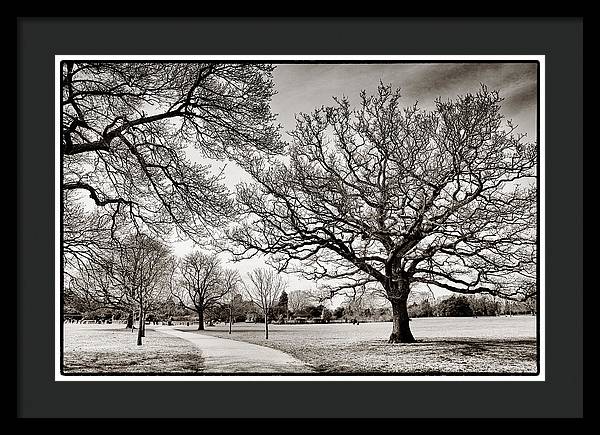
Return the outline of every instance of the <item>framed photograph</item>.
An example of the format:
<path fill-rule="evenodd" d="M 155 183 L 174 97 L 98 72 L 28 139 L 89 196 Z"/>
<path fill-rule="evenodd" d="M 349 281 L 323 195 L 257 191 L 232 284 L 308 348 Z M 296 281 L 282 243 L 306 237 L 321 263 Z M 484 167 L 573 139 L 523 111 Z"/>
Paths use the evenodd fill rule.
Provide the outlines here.
<path fill-rule="evenodd" d="M 573 19 L 555 22 L 532 21 L 511 34 L 509 49 L 498 51 L 493 31 L 485 34 L 488 50 L 479 49 L 469 36 L 482 22 L 386 20 L 360 20 L 377 33 L 459 29 L 449 41 L 414 41 L 410 47 L 390 44 L 375 53 L 365 49 L 367 41 L 317 43 L 336 31 L 350 35 L 357 21 L 314 21 L 312 36 L 298 40 L 306 22 L 292 20 L 282 40 L 259 44 L 251 38 L 234 50 L 230 39 L 174 47 L 166 38 L 142 55 L 133 36 L 124 46 L 88 38 L 63 44 L 69 29 L 84 25 L 100 29 L 111 20 L 74 20 L 57 27 L 51 20 L 21 20 L 21 41 L 36 41 L 21 52 L 20 158 L 21 240 L 19 303 L 19 408 L 21 416 L 186 417 L 270 417 L 423 417 L 427 416 L 498 417 L 541 416 L 555 405 L 544 403 L 556 394 L 574 398 L 560 413 L 571 417 L 581 414 L 581 315 L 581 282 L 571 279 L 569 298 L 560 284 L 581 273 L 581 240 L 554 231 L 582 215 L 566 211 L 580 209 L 581 137 L 575 134 L 571 153 L 555 161 L 561 135 L 578 130 L 582 94 L 579 80 L 566 81 L 572 92 L 550 86 L 552 77 L 578 77 L 581 73 L 581 22 Z M 166 20 L 159 21 L 129 20 L 112 27 L 113 42 L 137 27 L 138 35 L 199 32 L 244 35 L 258 24 L 255 20 Z M 550 33 L 553 25 L 573 28 L 573 37 L 541 51 L 522 35 Z M 245 400 L 226 412 L 215 404 L 231 394 L 243 397 L 250 389 L 255 397 L 286 396 L 267 410 Z M 23 129 L 36 101 L 48 102 L 47 124 Z M 141 398 L 125 410 L 101 398 L 119 392 Z M 199 387 L 210 400 L 200 411 L 185 398 Z M 562 244 L 580 256 L 553 258 L 548 247 Z M 95 407 L 72 399 L 92 387 Z M 507 20 L 485 23 L 498 31 L 511 23 Z M 261 34 L 282 22 L 261 22 Z M 451 391 L 462 399 L 451 403 L 442 399 Z M 433 408 L 424 411 L 417 403 L 427 397 Z M 552 197 L 569 189 L 559 207 Z M 151 397 L 180 397 L 165 404 Z M 551 71 L 564 56 L 572 60 Z M 40 332 L 32 318 L 47 326 Z M 48 72 L 47 81 L 32 80 Z M 36 39 L 40 31 L 53 37 Z"/>

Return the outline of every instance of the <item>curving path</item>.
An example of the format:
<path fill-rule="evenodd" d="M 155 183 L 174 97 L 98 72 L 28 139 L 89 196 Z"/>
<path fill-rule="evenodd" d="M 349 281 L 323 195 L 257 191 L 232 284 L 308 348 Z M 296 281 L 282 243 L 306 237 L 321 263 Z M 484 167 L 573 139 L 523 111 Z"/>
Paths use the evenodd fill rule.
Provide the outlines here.
<path fill-rule="evenodd" d="M 238 372 L 253 373 L 285 373 L 290 374 L 312 372 L 315 371 L 303 362 L 281 351 L 267 347 L 233 340 L 220 338 L 202 334 L 194 330 L 185 331 L 179 330 L 174 327 L 162 326 L 154 328 L 158 331 L 184 339 L 201 349 L 206 373 L 234 373 Z"/>

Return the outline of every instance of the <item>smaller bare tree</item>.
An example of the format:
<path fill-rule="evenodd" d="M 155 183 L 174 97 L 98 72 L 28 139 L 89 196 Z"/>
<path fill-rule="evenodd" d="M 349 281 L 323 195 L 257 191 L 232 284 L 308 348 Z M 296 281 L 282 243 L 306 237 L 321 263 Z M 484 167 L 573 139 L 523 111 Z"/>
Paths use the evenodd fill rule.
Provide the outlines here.
<path fill-rule="evenodd" d="M 87 298 L 94 300 L 102 307 L 120 309 L 131 313 L 129 325 L 133 329 L 133 321 L 137 312 L 139 321 L 138 330 L 137 344 L 142 346 L 142 339 L 145 335 L 145 318 L 147 314 L 157 311 L 162 305 L 166 299 L 167 293 L 169 272 L 172 262 L 172 257 L 169 249 L 165 244 L 142 233 L 125 237 L 122 241 L 115 241 L 113 249 L 89 264 L 89 268 L 80 271 L 79 287 L 73 286 L 80 293 L 85 293 Z"/>
<path fill-rule="evenodd" d="M 235 307 L 240 283 L 240 277 L 238 271 L 233 269 L 224 269 L 223 274 L 222 281 L 223 289 L 227 292 L 225 297 L 228 310 L 229 334 L 233 333 L 232 332 L 232 326 L 234 314 Z"/>
<path fill-rule="evenodd" d="M 285 283 L 274 271 L 260 268 L 254 270 L 248 274 L 250 280 L 250 284 L 246 289 L 250 299 L 261 311 L 264 316 L 265 328 L 265 339 L 268 339 L 269 332 L 268 327 L 269 317 L 269 313 L 276 304 L 281 293 L 285 287 Z"/>
<path fill-rule="evenodd" d="M 204 330 L 204 314 L 207 309 L 217 305 L 222 301 L 223 297 L 228 293 L 229 289 L 223 285 L 224 272 L 217 257 L 213 255 L 206 255 L 196 251 L 185 256 L 179 263 L 179 271 L 180 279 L 177 284 L 172 290 L 173 296 L 179 301 L 181 305 L 197 313 L 199 323 L 198 330 Z"/>
<path fill-rule="evenodd" d="M 147 314 L 158 309 L 165 299 L 166 280 L 171 262 L 171 255 L 168 246 L 143 234 L 137 235 L 119 250 L 117 260 L 114 265 L 112 277 L 116 280 L 119 286 L 127 290 L 132 306 L 136 307 L 139 319 L 137 344 L 142 346 L 142 337 L 145 337 L 145 319 Z"/>

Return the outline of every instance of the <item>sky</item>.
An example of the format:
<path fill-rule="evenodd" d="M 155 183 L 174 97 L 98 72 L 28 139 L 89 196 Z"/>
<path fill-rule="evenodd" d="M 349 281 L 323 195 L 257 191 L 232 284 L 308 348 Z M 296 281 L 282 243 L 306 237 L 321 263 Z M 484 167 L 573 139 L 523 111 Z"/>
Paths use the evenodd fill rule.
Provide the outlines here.
<path fill-rule="evenodd" d="M 443 64 L 298 64 L 278 65 L 274 73 L 274 82 L 277 93 L 272 101 L 272 111 L 278 114 L 278 120 L 286 132 L 294 128 L 294 114 L 300 112 L 309 112 L 322 105 L 330 105 L 333 101 L 331 96 L 347 96 L 352 103 L 358 103 L 360 91 L 364 89 L 369 93 L 375 92 L 380 81 L 400 88 L 403 99 L 407 106 L 418 100 L 421 107 L 431 109 L 436 97 L 453 98 L 458 95 L 478 91 L 481 82 L 491 90 L 498 90 L 505 99 L 503 106 L 505 117 L 514 120 L 529 137 L 534 141 L 536 128 L 537 76 L 536 63 L 496 63 L 474 64 L 447 63 Z"/>
<path fill-rule="evenodd" d="M 353 105 L 359 101 L 359 94 L 363 89 L 370 93 L 375 92 L 380 81 L 401 89 L 402 100 L 407 107 L 418 101 L 420 106 L 426 109 L 433 109 L 436 97 L 451 98 L 470 92 L 476 92 L 483 83 L 491 90 L 498 90 L 503 98 L 502 114 L 518 126 L 517 131 L 527 135 L 526 141 L 536 141 L 537 119 L 537 64 L 533 63 L 389 63 L 381 64 L 278 64 L 272 76 L 277 93 L 272 100 L 272 110 L 285 133 L 295 126 L 295 114 L 302 112 L 311 112 L 314 108 L 333 103 L 333 96 L 346 96 Z M 238 182 L 251 180 L 238 166 L 229 163 L 224 172 L 224 182 L 232 191 Z M 284 279 L 288 280 L 288 291 L 315 288 L 315 284 L 286 273 Z M 238 268 L 242 276 L 255 267 L 265 267 L 264 259 L 258 258 L 225 266 Z M 175 254 L 182 255 L 191 249 L 190 243 L 179 243 L 174 248 Z M 290 138 L 284 133 L 283 140 Z"/>

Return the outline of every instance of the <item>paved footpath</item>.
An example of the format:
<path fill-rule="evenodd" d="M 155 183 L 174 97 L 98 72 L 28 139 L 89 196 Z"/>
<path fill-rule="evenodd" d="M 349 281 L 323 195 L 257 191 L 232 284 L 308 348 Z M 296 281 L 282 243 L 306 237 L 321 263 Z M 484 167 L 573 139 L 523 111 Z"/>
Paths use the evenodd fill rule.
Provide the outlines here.
<path fill-rule="evenodd" d="M 206 373 L 233 373 L 237 372 L 256 373 L 286 373 L 291 374 L 303 372 L 313 372 L 314 370 L 303 362 L 282 351 L 263 346 L 227 339 L 220 338 L 199 333 L 195 330 L 185 331 L 178 330 L 173 327 L 162 326 L 154 328 L 158 331 L 187 340 L 201 349 Z"/>

